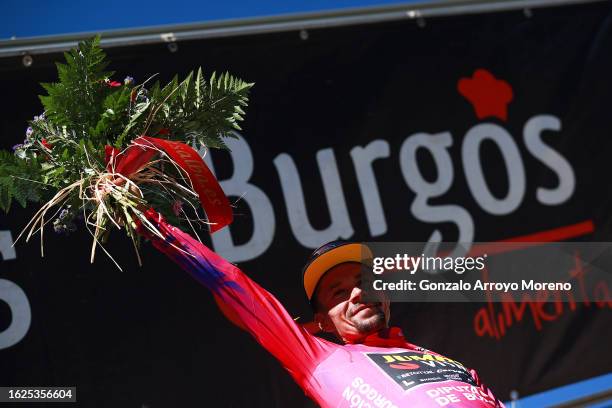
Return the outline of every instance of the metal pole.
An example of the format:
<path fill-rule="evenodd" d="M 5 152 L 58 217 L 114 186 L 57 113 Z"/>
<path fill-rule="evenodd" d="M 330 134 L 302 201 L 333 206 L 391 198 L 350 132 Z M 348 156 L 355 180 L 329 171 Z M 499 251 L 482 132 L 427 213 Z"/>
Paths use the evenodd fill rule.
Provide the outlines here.
<path fill-rule="evenodd" d="M 157 43 L 174 43 L 179 41 L 249 35 L 357 25 L 406 20 L 411 20 L 456 15 L 484 13 L 588 3 L 606 0 L 439 0 L 427 2 L 371 7 L 315 13 L 304 13 L 270 17 L 160 26 L 122 30 L 110 30 L 102 33 L 102 46 L 106 48 Z M 0 41 L 0 57 L 53 53 L 65 51 L 75 46 L 78 41 L 93 36 L 94 32 L 7 40 Z"/>

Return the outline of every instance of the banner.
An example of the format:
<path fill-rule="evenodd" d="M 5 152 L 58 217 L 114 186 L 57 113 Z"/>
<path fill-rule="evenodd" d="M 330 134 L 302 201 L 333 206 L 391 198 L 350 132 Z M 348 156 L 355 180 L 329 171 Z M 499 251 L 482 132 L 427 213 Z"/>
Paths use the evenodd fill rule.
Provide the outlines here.
<path fill-rule="evenodd" d="M 186 72 L 201 64 L 208 72 L 228 70 L 255 84 L 242 133 L 229 140 L 230 152 L 215 151 L 204 158 L 234 207 L 234 224 L 205 238 L 215 251 L 232 261 L 280 300 L 299 323 L 312 319 L 301 283 L 301 269 L 312 249 L 332 239 L 390 242 L 428 242 L 428 251 L 435 253 L 440 242 L 612 242 L 612 189 L 610 185 L 612 65 L 612 5 L 604 2 L 552 8 L 428 19 L 421 24 L 402 22 L 313 30 L 305 40 L 294 32 L 181 43 L 176 54 L 156 45 L 108 50 L 117 76 L 132 75 L 139 83 L 147 72 Z M 226 320 L 207 291 L 151 247 L 145 245 L 142 268 L 138 267 L 130 242 L 118 236 L 107 247 L 126 272 L 119 272 L 109 259 L 98 256 L 94 264 L 88 264 L 91 238 L 84 229 L 68 237 L 45 233 L 45 259 L 36 240 L 11 245 L 34 212 L 34 207 L 0 215 L 0 353 L 2 385 L 77 387 L 78 401 L 87 406 L 186 406 L 293 407 L 311 404 L 276 361 L 246 334 Z M 606 287 L 574 304 L 502 303 L 393 303 L 391 323 L 401 327 L 409 341 L 474 368 L 500 399 L 507 400 L 513 389 L 523 396 L 611 372 L 612 288 Z M 59 55 L 48 55 L 26 70 L 17 58 L 0 61 L 4 94 L 0 119 L 3 149 L 20 142 L 28 120 L 40 111 L 38 82 L 51 80 Z"/>

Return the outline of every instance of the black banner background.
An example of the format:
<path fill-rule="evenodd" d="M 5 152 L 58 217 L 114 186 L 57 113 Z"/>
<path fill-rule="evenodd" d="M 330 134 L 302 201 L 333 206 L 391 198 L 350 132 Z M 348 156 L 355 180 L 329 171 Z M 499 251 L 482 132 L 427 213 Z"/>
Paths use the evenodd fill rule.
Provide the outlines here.
<path fill-rule="evenodd" d="M 402 176 L 399 154 L 405 140 L 413 134 L 450 132 L 453 181 L 447 192 L 428 201 L 431 206 L 452 204 L 463 207 L 473 219 L 475 241 L 495 241 L 592 220 L 596 230 L 577 239 L 609 242 L 611 191 L 609 181 L 612 140 L 611 104 L 612 40 L 610 2 L 535 10 L 530 18 L 521 11 L 428 19 L 423 28 L 411 21 L 310 31 L 307 41 L 294 32 L 180 43 L 177 53 L 170 53 L 164 44 L 109 50 L 117 80 L 131 74 L 139 81 L 158 71 L 161 78 L 202 65 L 207 72 L 227 70 L 255 83 L 243 133 L 253 153 L 254 170 L 249 182 L 260 188 L 273 204 L 275 229 L 273 242 L 261 256 L 238 265 L 278 297 L 292 314 L 306 322 L 310 316 L 300 284 L 302 264 L 311 250 L 301 245 L 292 231 L 274 159 L 284 152 L 295 161 L 303 185 L 309 219 L 316 229 L 325 229 L 331 222 L 315 154 L 323 148 L 334 149 L 355 240 L 425 241 L 438 229 L 446 242 L 458 239 L 456 223 L 419 221 L 410 209 L 416 196 Z M 28 297 L 32 321 L 28 332 L 16 345 L 0 350 L 0 385 L 78 386 L 77 397 L 81 406 L 266 406 L 299 406 L 309 404 L 303 394 L 268 354 L 220 315 L 209 293 L 150 247 L 145 249 L 144 268 L 137 267 L 129 241 L 118 232 L 108 248 L 126 270 L 120 273 L 101 252 L 92 266 L 88 263 L 91 240 L 84 231 L 67 238 L 49 232 L 45 235 L 45 259 L 40 259 L 38 239 L 16 245 L 17 259 L 0 262 L 0 278 L 18 284 Z M 502 400 L 514 389 L 526 395 L 612 371 L 610 303 L 592 304 L 554 314 L 552 306 L 536 318 L 529 310 L 498 336 L 477 335 L 474 326 L 476 313 L 489 305 L 457 304 L 394 304 L 393 323 L 402 327 L 411 342 L 446 355 L 474 368 Z M 471 194 L 463 169 L 461 147 L 466 132 L 484 122 L 499 125 L 513 137 L 523 162 L 527 187 L 519 206 L 509 214 L 495 216 L 483 210 Z M 28 119 L 40 112 L 38 83 L 55 79 L 54 63 L 60 55 L 35 56 L 32 68 L 24 69 L 18 58 L 1 60 L 1 148 L 20 143 Z M 535 198 L 538 187 L 555 188 L 559 182 L 557 175 L 528 152 L 522 137 L 524 124 L 536 115 L 552 115 L 561 121 L 562 129 L 542 138 L 571 164 L 577 184 L 570 198 L 559 205 L 543 205 Z M 372 237 L 350 152 L 356 146 L 364 146 L 377 139 L 388 142 L 390 155 L 373 163 L 387 225 L 385 233 Z M 508 120 L 476 117 L 472 106 L 457 90 L 457 82 L 482 68 L 510 84 L 514 97 L 508 108 Z M 488 186 L 495 197 L 503 198 L 508 190 L 508 175 L 498 148 L 484 142 L 480 155 Z M 246 199 L 239 202 L 231 232 L 237 245 L 250 239 L 254 221 Z M 10 230 L 14 240 L 35 210 L 15 207 L 8 216 L 0 215 L 0 230 Z M 214 159 L 219 180 L 230 178 L 234 167 L 228 153 L 216 153 Z M 431 155 L 418 153 L 419 168 L 431 183 L 439 176 Z M 5 302 L 0 302 L 0 331 L 13 320 Z"/>

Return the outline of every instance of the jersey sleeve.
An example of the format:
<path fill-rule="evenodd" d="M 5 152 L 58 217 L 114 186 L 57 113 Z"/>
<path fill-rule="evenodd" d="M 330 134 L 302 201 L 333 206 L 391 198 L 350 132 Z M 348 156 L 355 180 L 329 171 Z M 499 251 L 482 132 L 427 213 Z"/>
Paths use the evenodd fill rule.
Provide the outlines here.
<path fill-rule="evenodd" d="M 329 352 L 327 343 L 310 334 L 305 328 L 295 322 L 276 298 L 244 274 L 241 270 L 212 251 L 203 244 L 165 221 L 162 216 L 149 209 L 146 214 L 149 221 L 162 235 L 153 234 L 148 228 L 140 225 L 138 229 L 139 233 L 152 241 L 153 245 L 176 263 L 198 281 L 212 292 L 221 309 L 228 319 L 238 326 L 247 331 L 286 368 L 298 383 L 309 388 L 306 384 L 319 361 Z"/>

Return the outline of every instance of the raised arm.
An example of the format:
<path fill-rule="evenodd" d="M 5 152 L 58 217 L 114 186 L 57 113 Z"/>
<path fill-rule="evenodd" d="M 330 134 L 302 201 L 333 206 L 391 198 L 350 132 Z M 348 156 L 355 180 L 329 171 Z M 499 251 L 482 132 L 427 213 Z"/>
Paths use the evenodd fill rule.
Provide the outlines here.
<path fill-rule="evenodd" d="M 152 241 L 153 245 L 176 263 L 212 292 L 224 313 L 232 322 L 249 332 L 264 348 L 274 355 L 300 384 L 308 381 L 317 362 L 329 352 L 325 342 L 312 335 L 294 321 L 277 299 L 249 278 L 238 268 L 209 249 L 203 244 L 165 221 L 162 217 L 152 210 L 147 210 L 147 218 L 161 233 L 166 239 L 162 239 L 141 226 L 139 228 L 139 233 Z"/>

